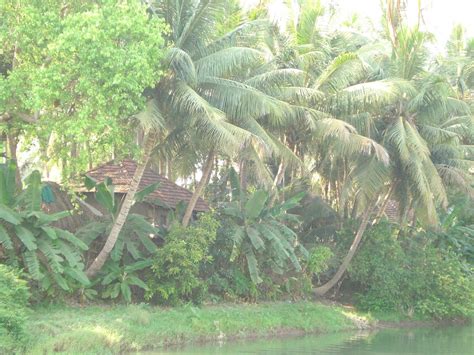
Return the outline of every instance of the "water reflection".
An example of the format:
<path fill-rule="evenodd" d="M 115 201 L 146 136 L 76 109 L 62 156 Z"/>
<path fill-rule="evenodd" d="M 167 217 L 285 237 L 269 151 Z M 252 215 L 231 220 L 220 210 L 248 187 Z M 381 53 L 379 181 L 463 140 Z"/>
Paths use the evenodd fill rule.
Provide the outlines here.
<path fill-rule="evenodd" d="M 361 354 L 408 354 L 474 355 L 474 326 L 466 326 L 462 327 L 425 328 L 411 329 L 386 329 L 372 332 L 342 333 L 319 336 L 309 336 L 286 339 L 268 339 L 256 341 L 241 341 L 200 346 L 193 346 L 161 352 L 156 352 L 152 354 L 270 354 L 274 355 L 287 354 L 348 354 L 352 355 Z"/>

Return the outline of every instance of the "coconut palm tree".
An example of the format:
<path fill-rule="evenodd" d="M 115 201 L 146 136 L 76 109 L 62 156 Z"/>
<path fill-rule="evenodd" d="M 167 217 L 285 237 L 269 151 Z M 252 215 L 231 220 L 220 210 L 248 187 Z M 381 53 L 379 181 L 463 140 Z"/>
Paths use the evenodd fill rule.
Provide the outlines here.
<path fill-rule="evenodd" d="M 245 22 L 222 34 L 218 33 L 229 6 L 229 1 L 216 0 L 204 1 L 184 0 L 180 1 L 156 1 L 149 4 L 150 12 L 164 20 L 170 30 L 166 35 L 170 49 L 164 61 L 165 73 L 156 86 L 146 111 L 136 116 L 145 133 L 143 153 L 122 206 L 104 246 L 87 271 L 91 277 L 102 267 L 111 251 L 130 209 L 143 172 L 157 143 L 158 132 L 165 134 L 167 143 L 173 145 L 179 137 L 199 137 L 201 142 L 206 142 L 207 156 L 201 180 L 198 184 L 185 212 L 182 222 L 185 226 L 189 223 L 196 201 L 207 183 L 211 172 L 213 159 L 216 151 L 232 154 L 243 144 L 249 140 L 265 142 L 264 132 L 254 125 L 253 118 L 267 115 L 277 120 L 288 115 L 288 105 L 250 86 L 236 80 L 236 73 L 249 71 L 249 67 L 261 65 L 266 60 L 263 51 L 250 47 L 248 43 L 258 43 L 260 21 Z M 240 121 L 245 118 L 247 123 Z"/>
<path fill-rule="evenodd" d="M 359 106 L 376 122 L 370 136 L 378 141 L 388 152 L 390 157 L 390 169 L 382 169 L 375 164 L 370 172 L 372 176 L 368 179 L 367 170 L 356 169 L 350 180 L 362 182 L 353 186 L 365 186 L 364 191 L 371 191 L 383 196 L 377 216 L 382 214 L 388 199 L 393 198 L 400 202 L 402 219 L 410 208 L 415 211 L 413 222 L 418 218 L 423 223 L 433 225 L 438 223 L 437 208 L 446 206 L 447 200 L 445 182 L 462 182 L 465 175 L 459 169 L 456 159 L 444 159 L 442 164 L 437 163 L 438 151 L 460 151 L 460 137 L 456 125 L 460 120 L 458 116 L 469 114 L 468 107 L 459 99 L 447 80 L 441 76 L 431 74 L 426 71 L 427 59 L 426 43 L 431 36 L 420 31 L 418 27 L 409 28 L 398 21 L 396 25 L 392 22 L 392 18 L 388 17 L 392 47 L 390 60 L 382 64 L 380 73 L 388 73 L 379 76 L 378 80 L 356 85 L 342 90 L 341 95 L 353 94 L 371 87 L 379 91 L 378 96 L 387 94 L 378 84 L 396 80 L 403 84 L 403 94 L 387 102 L 384 108 L 372 108 L 364 102 L 357 102 L 354 106 Z M 350 249 L 338 270 L 331 280 L 315 290 L 317 294 L 324 294 L 340 280 L 356 251 L 363 233 L 369 222 L 373 208 L 369 204 L 361 217 L 361 223 Z M 372 74 L 377 79 L 377 73 Z"/>

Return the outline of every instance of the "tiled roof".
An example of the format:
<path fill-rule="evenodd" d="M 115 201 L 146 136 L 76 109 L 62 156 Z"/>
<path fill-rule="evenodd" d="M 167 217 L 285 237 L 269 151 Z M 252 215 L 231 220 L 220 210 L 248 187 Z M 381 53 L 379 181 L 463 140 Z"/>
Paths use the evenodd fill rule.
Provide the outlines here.
<path fill-rule="evenodd" d="M 139 190 L 159 181 L 159 187 L 152 193 L 147 196 L 145 200 L 158 200 L 171 208 L 175 208 L 177 204 L 181 201 L 188 203 L 192 195 L 190 191 L 178 185 L 166 178 L 156 173 L 152 169 L 147 168 L 144 173 L 140 183 Z M 86 175 L 101 183 L 107 177 L 111 178 L 114 185 L 116 193 L 126 193 L 137 166 L 136 161 L 129 159 L 125 159 L 120 162 L 110 161 L 107 163 L 89 171 Z M 206 211 L 210 208 L 202 198 L 198 198 L 194 211 Z"/>

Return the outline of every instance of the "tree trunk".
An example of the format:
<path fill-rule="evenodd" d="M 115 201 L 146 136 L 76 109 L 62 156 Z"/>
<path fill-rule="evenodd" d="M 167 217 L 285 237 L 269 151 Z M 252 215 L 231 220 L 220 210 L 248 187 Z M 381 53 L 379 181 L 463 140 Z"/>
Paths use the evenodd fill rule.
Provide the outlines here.
<path fill-rule="evenodd" d="M 241 191 L 246 191 L 247 187 L 247 176 L 246 174 L 247 162 L 245 158 L 242 158 L 239 165 L 240 187 L 241 186 Z"/>
<path fill-rule="evenodd" d="M 278 196 L 278 186 L 283 179 L 286 168 L 286 166 L 283 160 L 284 159 L 282 159 L 279 165 L 277 173 L 275 176 L 272 187 L 273 194 L 272 195 L 269 205 L 272 207 Z"/>
<path fill-rule="evenodd" d="M 211 150 L 204 165 L 201 179 L 197 185 L 193 194 L 187 206 L 185 213 L 183 217 L 182 224 L 185 228 L 188 225 L 197 202 L 209 180 L 212 171 L 214 159 L 214 150 Z"/>
<path fill-rule="evenodd" d="M 355 237 L 347 255 L 345 257 L 341 265 L 334 276 L 325 284 L 321 286 L 314 289 L 315 293 L 320 296 L 324 295 L 333 287 L 337 284 L 344 274 L 357 250 L 358 246 L 367 227 L 373 207 L 374 206 L 369 205 L 364 213 L 359 227 L 356 233 Z"/>
<path fill-rule="evenodd" d="M 135 172 L 122 205 L 104 246 L 87 270 L 86 273 L 88 277 L 94 277 L 100 270 L 106 261 L 116 242 L 129 213 L 134 201 L 135 195 L 138 189 L 142 177 L 150 157 L 152 151 L 155 145 L 155 135 L 148 133 L 145 138 L 143 158 L 139 161 Z"/>
<path fill-rule="evenodd" d="M 383 202 L 377 214 L 374 222 L 378 222 L 382 217 L 389 202 L 393 192 L 395 188 L 395 184 L 391 184 L 391 185 Z"/>
<path fill-rule="evenodd" d="M 22 185 L 22 184 L 20 172 L 20 168 L 17 157 L 18 144 L 19 138 L 18 139 L 18 134 L 14 133 L 8 133 L 7 135 L 9 155 L 9 158 L 14 161 L 17 167 L 15 170 L 15 179 L 16 185 L 20 190 Z"/>

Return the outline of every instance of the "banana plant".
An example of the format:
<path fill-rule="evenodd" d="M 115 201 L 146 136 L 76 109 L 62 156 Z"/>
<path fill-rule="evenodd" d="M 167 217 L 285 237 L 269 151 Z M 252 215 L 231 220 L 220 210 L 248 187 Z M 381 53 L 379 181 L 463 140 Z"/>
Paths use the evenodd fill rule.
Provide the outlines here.
<path fill-rule="evenodd" d="M 142 260 L 125 266 L 121 266 L 117 263 L 106 263 L 105 268 L 106 276 L 102 279 L 101 284 L 106 287 L 101 296 L 104 298 L 117 299 L 120 295 L 126 303 L 131 303 L 132 299 L 132 293 L 131 286 L 136 286 L 148 292 L 148 287 L 145 282 L 140 279 L 137 272 L 146 269 L 152 265 L 152 259 Z"/>
<path fill-rule="evenodd" d="M 42 193 L 45 187 L 41 181 L 41 174 L 36 170 L 24 180 L 24 189 L 20 189 L 15 182 L 16 164 L 12 161 L 8 161 L 4 164 L 0 164 L 0 250 L 0 254 L 5 256 L 6 262 L 25 269 L 32 280 L 36 280 L 45 291 L 55 284 L 65 291 L 70 291 L 73 283 L 78 283 L 86 287 L 90 282 L 84 272 L 83 252 L 89 249 L 87 245 L 70 232 L 53 226 L 53 223 L 69 215 L 69 210 L 53 214 L 47 214 L 42 211 Z"/>
<path fill-rule="evenodd" d="M 233 221 L 234 225 L 232 236 L 233 244 L 233 250 L 231 256 L 231 261 L 245 259 L 246 267 L 252 281 L 256 284 L 261 282 L 259 263 L 264 263 L 270 265 L 273 272 L 281 274 L 291 268 L 298 272 L 302 270 L 297 253 L 307 257 L 307 251 L 298 241 L 296 233 L 287 225 L 299 221 L 297 216 L 289 213 L 288 210 L 297 207 L 305 193 L 300 193 L 279 204 L 271 204 L 268 192 L 258 189 L 250 193 L 241 188 L 236 172 L 231 168 L 230 177 L 232 192 L 232 200 L 224 204 L 220 212 Z"/>
<path fill-rule="evenodd" d="M 151 236 L 160 235 L 160 230 L 148 222 L 143 215 L 133 213 L 128 215 L 126 222 L 123 227 L 103 269 L 98 275 L 100 284 L 105 288 L 101 291 L 102 298 L 117 298 L 121 296 L 127 303 L 131 302 L 131 285 L 137 286 L 146 289 L 146 285 L 139 277 L 138 272 L 151 265 L 149 257 L 156 252 L 157 247 Z M 114 186 L 108 177 L 100 183 L 86 176 L 85 186 L 90 189 L 95 189 L 95 199 L 107 213 L 101 220 L 92 222 L 79 229 L 76 235 L 88 245 L 99 242 L 109 234 L 119 209 L 118 203 L 114 195 Z M 149 194 L 156 190 L 159 184 L 151 184 L 135 194 L 135 202 L 141 202 Z"/>
<path fill-rule="evenodd" d="M 110 259 L 114 261 L 119 261 L 125 256 L 129 256 L 134 260 L 139 260 L 144 258 L 153 253 L 157 250 L 157 246 L 149 236 L 159 235 L 159 229 L 155 227 L 147 221 L 143 215 L 137 214 L 130 214 L 125 224 L 111 253 Z M 86 177 L 85 184 L 88 189 L 95 188 L 95 199 L 107 213 L 101 220 L 92 222 L 79 229 L 76 234 L 79 238 L 89 245 L 100 237 L 109 233 L 118 211 L 119 204 L 114 195 L 114 186 L 110 178 L 106 178 L 103 182 L 98 183 L 89 177 Z M 135 194 L 135 202 L 141 202 L 149 194 L 156 190 L 158 183 L 147 186 Z"/>

